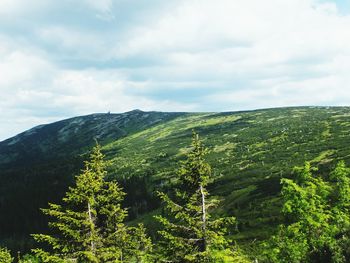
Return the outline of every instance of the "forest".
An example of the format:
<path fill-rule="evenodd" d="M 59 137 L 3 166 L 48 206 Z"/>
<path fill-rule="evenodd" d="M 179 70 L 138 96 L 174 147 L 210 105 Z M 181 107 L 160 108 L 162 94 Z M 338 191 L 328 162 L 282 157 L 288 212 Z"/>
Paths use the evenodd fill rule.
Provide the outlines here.
<path fill-rule="evenodd" d="M 350 170 L 343 161 L 339 161 L 327 175 L 320 175 L 315 167 L 306 161 L 302 167 L 293 167 L 293 177 L 281 179 L 281 190 L 283 223 L 279 224 L 274 234 L 267 239 L 241 246 L 235 239 L 234 233 L 237 229 L 237 217 L 217 213 L 222 201 L 209 193 L 210 186 L 213 182 L 213 170 L 206 160 L 209 149 L 205 147 L 198 134 L 193 132 L 191 144 L 183 159 L 176 166 L 174 187 L 168 188 L 166 192 L 157 191 L 156 194 L 161 202 L 160 212 L 151 219 L 159 225 L 156 233 L 141 223 L 125 221 L 129 212 L 123 205 L 123 201 L 126 197 L 122 186 L 114 180 L 108 180 L 110 161 L 106 161 L 100 145 L 96 144 L 82 170 L 59 204 L 50 203 L 48 208 L 43 208 L 41 212 L 50 218 L 48 226 L 51 230 L 47 233 L 33 233 L 32 237 L 38 244 L 30 253 L 23 256 L 19 253 L 16 258 L 6 247 L 0 249 L 0 261 L 5 263 L 18 262 L 168 262 L 350 262 Z"/>
<path fill-rule="evenodd" d="M 350 263 L 350 88 L 350 0 L 93 0 L 0 0 L 0 263 L 272 263 Z"/>

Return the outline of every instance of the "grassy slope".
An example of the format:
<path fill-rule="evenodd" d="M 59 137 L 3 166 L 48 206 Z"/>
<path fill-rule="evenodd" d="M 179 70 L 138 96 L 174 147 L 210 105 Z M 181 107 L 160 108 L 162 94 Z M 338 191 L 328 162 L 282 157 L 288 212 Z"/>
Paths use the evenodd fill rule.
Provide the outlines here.
<path fill-rule="evenodd" d="M 106 132 L 104 128 L 95 128 L 103 125 L 109 131 L 103 143 L 105 152 L 112 163 L 111 174 L 125 185 L 128 196 L 127 204 L 132 207 L 129 212 L 139 216 L 137 220 L 146 222 L 153 227 L 157 226 L 150 216 L 157 211 L 157 204 L 151 195 L 156 190 L 167 190 L 175 184 L 177 162 L 184 157 L 190 143 L 192 129 L 196 130 L 211 150 L 208 159 L 213 168 L 214 181 L 210 187 L 210 193 L 223 199 L 218 213 L 234 215 L 238 218 L 238 233 L 234 234 L 243 242 L 258 238 L 265 238 L 270 234 L 280 219 L 279 181 L 281 177 L 290 176 L 293 166 L 302 165 L 305 160 L 312 160 L 313 164 L 319 166 L 321 174 L 327 172 L 338 158 L 350 162 L 350 150 L 348 146 L 350 141 L 350 108 L 338 108 L 287 108 L 227 113 L 169 114 L 131 112 L 123 119 L 117 119 L 112 126 L 102 118 L 97 127 L 95 121 L 88 119 L 88 130 L 85 125 L 81 126 L 81 133 L 75 133 L 76 127 L 68 122 L 74 135 L 61 146 L 56 143 L 56 132 L 63 127 L 55 128 L 60 122 L 44 128 L 45 133 L 38 133 L 25 144 L 23 140 L 13 147 L 0 149 L 0 159 L 8 157 L 8 153 L 25 152 L 25 163 L 23 157 L 14 162 L 0 165 L 0 218 L 1 224 L 0 239 L 9 234 L 24 235 L 40 231 L 46 222 L 39 212 L 38 207 L 45 207 L 48 201 L 57 202 L 72 181 L 73 174 L 78 172 L 81 165 L 81 158 L 72 159 L 71 155 L 55 157 L 55 149 L 70 153 L 78 149 L 86 150 L 86 141 L 93 142 L 95 131 Z M 43 146 L 34 141 L 53 143 L 49 151 L 45 151 L 44 158 L 31 151 L 32 147 Z M 14 247 L 19 247 L 18 240 L 15 236 L 12 241 Z M 126 179 L 137 174 L 141 179 Z M 114 116 L 100 116 L 110 121 Z M 140 216 L 140 211 L 152 211 Z M 10 246 L 7 240 L 0 242 Z"/>
<path fill-rule="evenodd" d="M 325 173 L 339 159 L 350 160 L 350 150 L 348 146 L 350 139 L 350 108 L 281 108 L 246 112 L 194 114 L 188 114 L 126 137 L 105 146 L 104 149 L 112 164 L 111 172 L 118 178 L 137 174 L 142 175 L 146 174 L 151 175 L 150 191 L 169 188 L 175 181 L 176 176 L 174 170 L 179 160 L 183 158 L 190 141 L 192 128 L 196 130 L 201 136 L 205 143 L 211 150 L 208 160 L 214 169 L 213 176 L 215 180 L 210 187 L 211 194 L 222 198 L 222 205 L 217 212 L 236 216 L 239 222 L 236 237 L 242 240 L 251 240 L 255 238 L 264 238 L 270 234 L 274 227 L 280 220 L 279 212 L 281 204 L 278 197 L 280 188 L 279 182 L 281 177 L 289 177 L 293 167 L 302 165 L 304 161 L 309 160 L 316 166 L 320 167 L 320 173 Z M 150 221 L 146 214 L 143 219 Z"/>

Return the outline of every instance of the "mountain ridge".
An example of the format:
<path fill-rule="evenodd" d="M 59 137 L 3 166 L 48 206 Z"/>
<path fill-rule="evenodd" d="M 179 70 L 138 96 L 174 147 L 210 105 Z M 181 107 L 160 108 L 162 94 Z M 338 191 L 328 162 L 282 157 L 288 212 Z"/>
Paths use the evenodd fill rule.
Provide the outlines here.
<path fill-rule="evenodd" d="M 129 122 L 118 121 L 120 130 L 115 128 L 116 121 L 108 114 L 95 115 L 97 122 L 93 122 L 94 114 L 86 116 L 87 126 L 70 123 L 74 119 L 62 126 L 54 123 L 48 131 L 50 136 L 30 134 L 37 144 L 30 142 L 27 147 L 19 146 L 15 143 L 5 147 L 0 142 L 0 179 L 4 182 L 0 186 L 0 211 L 3 215 L 0 219 L 0 225 L 5 226 L 0 231 L 0 240 L 15 240 L 12 247 L 19 246 L 13 235 L 24 236 L 45 230 L 46 219 L 41 215 L 38 208 L 47 206 L 47 202 L 57 202 L 72 183 L 75 175 L 80 171 L 86 153 L 95 142 L 96 132 L 103 128 L 101 143 L 102 149 L 110 163 L 109 178 L 120 182 L 128 194 L 124 205 L 129 207 L 130 220 L 144 220 L 150 228 L 155 228 L 149 216 L 157 211 L 159 203 L 153 194 L 155 190 L 167 191 L 177 183 L 174 171 L 188 149 L 192 131 L 198 132 L 206 145 L 211 151 L 207 158 L 213 169 L 213 182 L 209 188 L 210 192 L 222 200 L 222 204 L 216 213 L 236 216 L 238 221 L 236 237 L 241 241 L 266 238 L 274 229 L 280 218 L 279 182 L 281 178 L 291 176 L 293 167 L 302 165 L 304 161 L 310 161 L 319 168 L 321 174 L 327 172 L 340 159 L 350 162 L 350 151 L 347 147 L 350 141 L 350 107 L 289 107 L 248 111 L 216 113 L 171 113 L 132 111 L 126 114 Z M 59 132 L 63 127 L 70 127 L 72 138 L 65 142 L 57 140 Z M 23 149 L 22 157 L 7 162 L 1 161 L 7 153 L 17 153 Z M 43 138 L 51 138 L 48 151 L 40 152 L 40 146 L 44 142 Z M 9 146 L 13 151 L 3 150 Z M 11 242 L 4 241 L 9 248 Z M 73 130 L 79 126 L 76 134 Z M 42 126 L 39 131 L 45 131 Z"/>
<path fill-rule="evenodd" d="M 137 110 L 127 112 L 118 114 L 106 113 L 95 113 L 87 115 L 74 117 L 55 122 L 49 124 L 39 125 L 34 127 L 15 136 L 0 142 L 0 163 L 9 162 L 8 156 L 19 157 L 14 155 L 12 149 L 16 152 L 25 153 L 28 151 L 37 153 L 40 158 L 45 158 L 46 153 L 51 151 L 60 154 L 65 149 L 67 144 L 74 144 L 72 154 L 75 154 L 85 149 L 85 151 L 94 144 L 95 139 L 101 143 L 111 140 L 115 140 L 139 129 L 144 129 L 165 120 L 178 116 L 180 113 L 145 112 Z M 83 134 L 84 138 L 77 138 L 82 136 Z M 128 125 L 127 122 L 133 122 Z"/>

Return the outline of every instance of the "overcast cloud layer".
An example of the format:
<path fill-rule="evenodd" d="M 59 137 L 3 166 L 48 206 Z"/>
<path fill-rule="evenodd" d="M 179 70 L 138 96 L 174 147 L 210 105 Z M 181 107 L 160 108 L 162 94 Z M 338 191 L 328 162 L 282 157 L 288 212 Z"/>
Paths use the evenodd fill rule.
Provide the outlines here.
<path fill-rule="evenodd" d="M 36 125 L 74 116 L 96 112 L 122 112 L 134 109 L 170 111 L 228 111 L 283 106 L 312 105 L 350 105 L 350 1 L 312 0 L 135 0 L 0 0 L 0 141 Z"/>

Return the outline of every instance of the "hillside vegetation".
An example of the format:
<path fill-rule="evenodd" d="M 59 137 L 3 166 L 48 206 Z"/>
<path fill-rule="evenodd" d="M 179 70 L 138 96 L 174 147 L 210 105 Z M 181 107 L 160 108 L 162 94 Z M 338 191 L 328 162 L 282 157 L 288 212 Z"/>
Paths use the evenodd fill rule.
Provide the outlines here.
<path fill-rule="evenodd" d="M 39 207 L 46 207 L 48 201 L 55 202 L 61 199 L 68 186 L 72 184 L 73 175 L 78 173 L 87 150 L 94 142 L 95 137 L 103 145 L 102 149 L 110 162 L 109 179 L 116 179 L 121 183 L 127 193 L 125 205 L 129 207 L 129 219 L 134 222 L 143 221 L 150 230 L 157 228 L 149 215 L 157 213 L 160 203 L 153 191 L 158 190 L 166 192 L 176 184 L 175 167 L 188 151 L 192 130 L 199 133 L 205 145 L 211 150 L 207 159 L 213 169 L 214 180 L 208 187 L 210 193 L 223 201 L 215 213 L 222 215 L 235 216 L 237 220 L 236 232 L 232 233 L 244 246 L 256 239 L 265 239 L 275 231 L 275 227 L 281 220 L 280 178 L 290 177 L 293 166 L 302 166 L 305 161 L 310 161 L 313 166 L 319 166 L 319 173 L 328 173 L 338 160 L 342 159 L 349 164 L 350 152 L 348 145 L 350 141 L 350 108 L 340 107 L 301 107 L 260 110 L 245 112 L 213 113 L 182 113 L 132 112 L 124 115 L 124 120 L 117 122 L 114 114 L 91 115 L 44 126 L 0 143 L 0 178 L 2 182 L 0 186 L 0 205 L 1 223 L 0 238 L 2 243 L 12 249 L 28 246 L 27 242 L 21 246 L 19 240 L 31 233 L 45 231 L 46 219 L 39 213 Z M 77 125 L 84 119 L 85 125 Z"/>
<path fill-rule="evenodd" d="M 290 108 L 288 109 L 274 109 L 249 112 L 200 114 L 189 114 L 132 135 L 107 145 L 103 148 L 113 164 L 111 174 L 116 178 L 135 177 L 135 175 L 142 177 L 147 176 L 147 180 L 143 180 L 147 185 L 149 194 L 155 190 L 170 188 L 175 179 L 174 168 L 177 162 L 182 159 L 187 151 L 192 129 L 196 130 L 202 137 L 206 146 L 211 150 L 208 159 L 213 168 L 215 181 L 210 186 L 211 193 L 220 197 L 223 201 L 218 213 L 237 216 L 238 221 L 238 238 L 251 240 L 255 238 L 265 238 L 280 220 L 281 201 L 279 197 L 280 189 L 280 178 L 289 177 L 294 166 L 302 166 L 307 159 L 315 166 L 319 166 L 321 173 L 328 172 L 338 159 L 349 159 L 350 150 L 348 146 L 350 125 L 350 110 L 346 108 Z M 130 190 L 130 194 L 134 200 L 134 204 L 142 213 L 145 205 L 145 191 L 137 198 L 137 190 Z"/>

